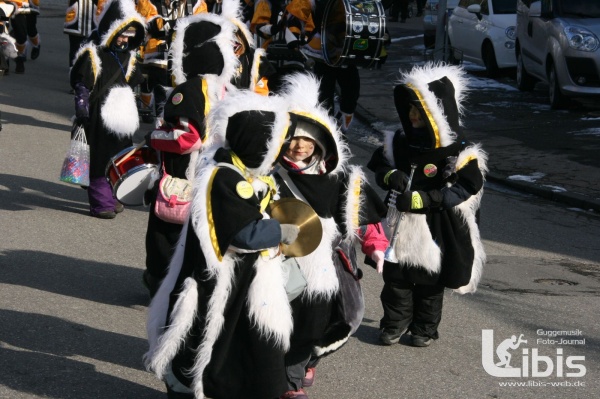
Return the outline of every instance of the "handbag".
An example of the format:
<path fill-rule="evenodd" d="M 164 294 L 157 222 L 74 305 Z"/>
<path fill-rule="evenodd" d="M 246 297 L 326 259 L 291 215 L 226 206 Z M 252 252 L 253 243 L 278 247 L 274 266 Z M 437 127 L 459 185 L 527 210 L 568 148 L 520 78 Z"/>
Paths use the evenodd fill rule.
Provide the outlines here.
<path fill-rule="evenodd" d="M 298 263 L 294 257 L 287 257 L 282 263 L 282 267 L 287 281 L 285 287 L 289 302 L 293 301 L 296 298 L 300 295 L 307 285 L 307 282 L 302 272 Z"/>
<path fill-rule="evenodd" d="M 163 175 L 159 183 L 158 191 L 154 209 L 155 215 L 163 221 L 175 224 L 184 224 L 189 215 L 192 196 L 192 185 L 188 180 L 174 177 L 165 172 L 163 163 Z"/>
<path fill-rule="evenodd" d="M 71 136 L 70 145 L 62 165 L 60 176 L 61 181 L 82 186 L 89 186 L 90 182 L 89 172 L 90 166 L 90 151 L 83 126 L 75 124 Z"/>

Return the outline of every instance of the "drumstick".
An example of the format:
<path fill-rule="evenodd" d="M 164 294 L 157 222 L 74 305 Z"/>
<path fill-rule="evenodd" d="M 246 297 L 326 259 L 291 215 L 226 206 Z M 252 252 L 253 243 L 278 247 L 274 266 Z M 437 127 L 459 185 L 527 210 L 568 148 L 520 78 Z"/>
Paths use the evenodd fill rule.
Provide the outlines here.
<path fill-rule="evenodd" d="M 118 161 L 115 165 L 115 166 L 119 166 L 120 164 L 126 160 L 138 150 L 145 145 L 146 141 L 144 140 L 138 144 L 135 148 L 130 151 Z"/>

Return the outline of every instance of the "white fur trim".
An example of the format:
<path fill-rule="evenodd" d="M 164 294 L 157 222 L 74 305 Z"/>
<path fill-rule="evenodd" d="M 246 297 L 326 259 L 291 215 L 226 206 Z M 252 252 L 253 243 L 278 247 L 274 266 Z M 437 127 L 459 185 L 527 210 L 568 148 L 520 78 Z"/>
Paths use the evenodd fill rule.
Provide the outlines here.
<path fill-rule="evenodd" d="M 106 47 L 110 44 L 109 41 L 117 32 L 123 28 L 124 22 L 128 21 L 128 24 L 134 22 L 138 22 L 143 29 L 146 25 L 145 19 L 137 12 L 135 3 L 131 0 L 108 0 L 103 7 L 102 13 L 97 17 L 96 22 L 101 21 L 104 17 L 111 4 L 118 1 L 120 10 L 120 16 L 118 20 L 113 21 L 107 30 L 100 39 L 100 45 Z"/>
<path fill-rule="evenodd" d="M 185 337 L 191 328 L 197 313 L 198 297 L 198 290 L 196 281 L 193 278 L 189 277 L 184 281 L 182 290 L 170 316 L 170 322 L 165 332 L 159 339 L 154 350 L 146 355 L 146 365 L 148 369 L 153 371 L 158 377 L 162 379 L 166 373 L 169 365 L 184 341 Z"/>
<path fill-rule="evenodd" d="M 265 96 L 249 91 L 238 91 L 229 94 L 212 108 L 206 117 L 207 135 L 217 145 L 222 144 L 224 147 L 229 148 L 225 138 L 230 117 L 240 112 L 249 110 L 271 112 L 275 114 L 275 118 L 271 130 L 271 137 L 267 145 L 268 151 L 264 155 L 262 163 L 258 168 L 248 169 L 248 172 L 255 176 L 268 175 L 279 154 L 285 138 L 285 134 L 289 127 L 289 116 L 285 107 L 285 103 L 279 96 Z"/>
<path fill-rule="evenodd" d="M 401 224 L 395 246 L 395 252 L 400 264 L 404 263 L 410 266 L 425 268 L 431 274 L 440 272 L 441 266 L 441 251 L 433 239 L 426 219 L 426 215 L 405 213 L 404 219 L 398 222 Z"/>
<path fill-rule="evenodd" d="M 438 127 L 441 147 L 447 147 L 456 141 L 456 132 L 452 131 L 443 112 L 443 108 L 439 105 L 437 97 L 429 90 L 428 85 L 431 82 L 446 77 L 452 82 L 455 92 L 454 98 L 458 108 L 459 118 L 459 124 L 463 126 L 462 116 L 464 112 L 463 102 L 467 92 L 468 78 L 465 71 L 462 67 L 438 63 L 428 63 L 422 66 L 416 66 L 409 71 L 404 73 L 401 78 L 403 84 L 410 84 L 416 88 L 421 94 L 429 109 Z"/>
<path fill-rule="evenodd" d="M 351 335 L 347 335 L 347 336 L 325 347 L 317 346 L 316 345 L 313 349 L 313 355 L 317 357 L 320 357 L 337 350 L 343 346 L 349 339 Z"/>
<path fill-rule="evenodd" d="M 256 274 L 249 288 L 248 297 L 248 305 L 251 319 L 255 324 L 261 335 L 279 347 L 287 351 L 290 345 L 290 338 L 293 328 L 293 322 L 291 310 L 285 289 L 285 278 L 282 266 L 282 257 L 278 257 L 266 260 L 260 255 L 254 265 Z"/>
<path fill-rule="evenodd" d="M 475 212 L 480 208 L 480 204 L 483 193 L 483 188 L 475 195 L 455 208 L 456 211 L 469 226 L 470 239 L 474 250 L 474 260 L 471 272 L 471 278 L 468 284 L 453 291 L 461 294 L 474 293 L 477 289 L 477 287 L 483 273 L 483 267 L 486 262 L 486 253 L 480 235 L 479 228 L 476 222 Z M 470 158 L 476 158 L 478 163 L 479 168 L 484 178 L 488 170 L 487 163 L 487 153 L 484 152 L 479 144 L 476 144 L 468 147 L 460 153 L 457 159 L 457 165 L 461 165 Z"/>
<path fill-rule="evenodd" d="M 149 351 L 144 357 L 147 363 L 153 361 L 158 346 L 158 342 L 167 321 L 169 297 L 174 288 L 183 263 L 187 233 L 190 223 L 186 221 L 183 226 L 181 232 L 168 268 L 167 275 L 161 283 L 156 293 L 149 306 L 147 323 L 146 327 L 149 344 Z"/>
<path fill-rule="evenodd" d="M 336 174 L 341 173 L 347 166 L 348 159 L 351 155 L 350 150 L 334 118 L 330 116 L 328 112 L 319 102 L 319 80 L 315 75 L 308 73 L 295 73 L 284 76 L 282 87 L 283 87 L 281 96 L 285 98 L 290 112 L 300 113 L 322 123 L 332 136 L 336 144 L 338 159 L 338 163 L 335 169 L 331 173 Z"/>
<path fill-rule="evenodd" d="M 134 92 L 127 86 L 117 86 L 110 89 L 101 108 L 101 116 L 103 124 L 109 132 L 119 137 L 132 137 L 139 127 L 139 117 Z"/>
<path fill-rule="evenodd" d="M 172 61 L 172 74 L 174 77 L 176 85 L 186 82 L 187 78 L 183 70 L 183 57 L 185 32 L 190 24 L 204 21 L 212 23 L 221 27 L 220 33 L 211 39 L 209 39 L 218 45 L 224 60 L 224 67 L 220 75 L 214 75 L 219 77 L 219 88 L 227 84 L 234 75 L 239 62 L 233 50 L 233 44 L 235 37 L 236 26 L 222 16 L 210 13 L 203 13 L 178 19 L 175 28 L 175 36 L 169 51 L 169 56 Z"/>
<path fill-rule="evenodd" d="M 358 238 L 357 231 L 359 228 L 360 213 L 363 208 L 364 202 L 364 197 L 362 194 L 362 183 L 366 181 L 366 177 L 360 167 L 354 165 L 349 167 L 349 172 L 347 192 L 347 197 L 344 210 L 346 233 L 344 240 L 348 240 L 353 242 Z M 358 191 L 358 197 L 356 194 Z"/>
<path fill-rule="evenodd" d="M 76 54 L 74 58 L 75 61 L 86 52 L 90 54 L 89 55 L 90 61 L 92 65 L 92 69 L 94 84 L 95 86 L 98 77 L 102 72 L 102 63 L 98 55 L 96 46 L 92 43 L 88 43 L 79 49 Z"/>
<path fill-rule="evenodd" d="M 216 285 L 208 303 L 208 307 L 206 317 L 206 326 L 203 333 L 203 338 L 197 352 L 191 372 L 193 378 L 192 387 L 197 398 L 203 398 L 203 374 L 206 367 L 210 362 L 214 345 L 220 334 L 225 320 L 224 315 L 224 310 L 229 298 L 233 282 L 235 263 L 235 258 L 230 255 L 226 255 L 217 269 L 213 269 Z"/>
<path fill-rule="evenodd" d="M 319 218 L 321 222 L 323 230 L 323 235 L 317 249 L 310 254 L 296 259 L 307 281 L 307 287 L 303 293 L 307 298 L 312 299 L 316 297 L 330 299 L 339 291 L 339 281 L 336 274 L 333 258 L 333 243 L 341 237 L 336 224 L 333 218 Z"/>

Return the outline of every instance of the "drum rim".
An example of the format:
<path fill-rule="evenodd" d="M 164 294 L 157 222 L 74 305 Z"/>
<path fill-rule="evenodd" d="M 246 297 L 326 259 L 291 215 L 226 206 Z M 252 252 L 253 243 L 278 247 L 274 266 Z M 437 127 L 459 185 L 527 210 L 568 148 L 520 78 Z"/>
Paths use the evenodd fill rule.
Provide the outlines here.
<path fill-rule="evenodd" d="M 120 202 L 125 205 L 132 206 L 136 206 L 143 205 L 143 202 L 139 203 L 128 203 L 124 202 L 119 198 L 117 196 L 117 192 L 119 188 L 126 178 L 138 172 L 148 169 L 154 169 L 158 172 L 159 170 L 158 165 L 154 164 L 145 163 L 145 164 L 138 165 L 131 169 L 126 173 L 119 178 L 114 184 L 112 192 L 115 198 Z M 110 185 L 110 179 L 109 182 Z"/>

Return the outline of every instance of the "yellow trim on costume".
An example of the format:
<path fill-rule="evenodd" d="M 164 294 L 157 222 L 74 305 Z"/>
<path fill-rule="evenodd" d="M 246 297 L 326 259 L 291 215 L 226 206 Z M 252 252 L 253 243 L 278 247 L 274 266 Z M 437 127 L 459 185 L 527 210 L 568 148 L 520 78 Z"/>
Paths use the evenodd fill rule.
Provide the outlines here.
<path fill-rule="evenodd" d="M 133 18 L 133 17 L 126 20 L 118 26 L 118 28 L 114 30 L 108 38 L 106 42 L 107 45 L 111 44 L 115 36 L 119 33 L 128 25 L 134 22 L 140 23 L 140 22 L 137 18 Z M 138 33 L 136 28 L 136 34 Z M 140 24 L 143 25 L 143 23 Z"/>
<path fill-rule="evenodd" d="M 354 182 L 355 188 L 354 186 L 353 195 L 354 195 L 356 200 L 354 201 L 353 208 L 352 220 L 353 226 L 358 227 L 359 225 L 360 200 L 361 190 L 361 179 L 358 175 Z"/>
<path fill-rule="evenodd" d="M 466 158 L 461 164 L 456 166 L 456 171 L 460 170 L 470 162 L 477 159 L 476 156 L 472 155 L 471 155 L 467 157 Z"/>
<path fill-rule="evenodd" d="M 440 141 L 439 130 L 437 125 L 429 109 L 420 92 L 416 87 L 409 83 L 407 83 L 407 87 L 411 88 L 413 90 L 421 104 L 432 127 L 435 137 L 435 148 L 439 148 L 441 146 Z"/>
<path fill-rule="evenodd" d="M 424 207 L 422 198 L 418 191 L 414 191 L 411 196 L 411 209 L 412 209 L 416 210 L 421 209 Z"/>
<path fill-rule="evenodd" d="M 210 240 L 216 255 L 219 261 L 222 261 L 223 257 L 220 251 L 219 247 L 216 233 L 214 220 L 212 212 L 212 206 L 211 195 L 212 185 L 216 174 L 219 168 L 215 168 L 212 173 L 209 180 L 207 194 L 207 204 L 206 208 L 207 212 L 207 217 L 208 225 Z"/>
<path fill-rule="evenodd" d="M 257 178 L 269 186 L 269 192 L 265 196 L 260 202 L 260 212 L 262 213 L 266 210 L 273 195 L 277 192 L 275 180 L 272 176 L 259 176 L 255 178 Z M 255 179 L 251 176 L 247 176 L 246 167 L 242 160 L 232 151 L 230 151 L 230 155 L 232 158 L 233 165 L 242 172 L 244 179 L 250 183 Z"/>

